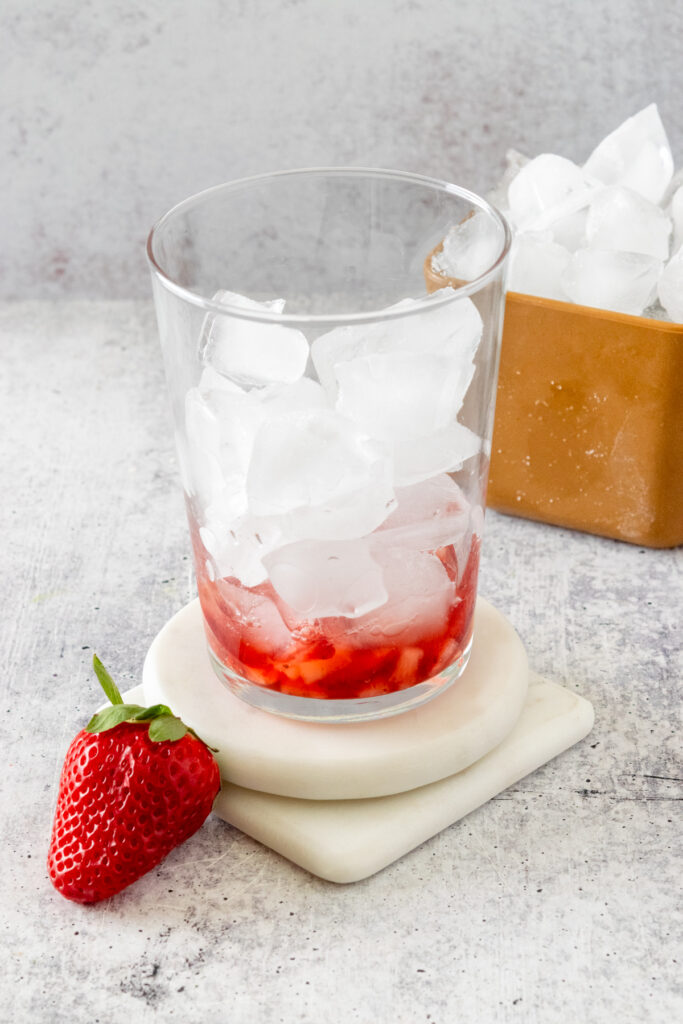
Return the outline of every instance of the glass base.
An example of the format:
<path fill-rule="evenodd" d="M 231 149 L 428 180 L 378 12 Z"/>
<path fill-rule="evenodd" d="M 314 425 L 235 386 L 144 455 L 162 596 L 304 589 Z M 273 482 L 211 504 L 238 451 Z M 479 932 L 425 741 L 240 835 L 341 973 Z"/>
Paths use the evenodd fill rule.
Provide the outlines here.
<path fill-rule="evenodd" d="M 460 677 L 467 665 L 472 647 L 472 637 L 459 657 L 440 673 L 421 683 L 405 689 L 364 698 L 331 700 L 295 696 L 261 686 L 236 675 L 220 661 L 209 646 L 208 651 L 212 666 L 218 677 L 234 695 L 249 705 L 282 717 L 319 723 L 339 724 L 373 720 L 393 716 L 413 709 L 429 701 L 447 689 Z"/>

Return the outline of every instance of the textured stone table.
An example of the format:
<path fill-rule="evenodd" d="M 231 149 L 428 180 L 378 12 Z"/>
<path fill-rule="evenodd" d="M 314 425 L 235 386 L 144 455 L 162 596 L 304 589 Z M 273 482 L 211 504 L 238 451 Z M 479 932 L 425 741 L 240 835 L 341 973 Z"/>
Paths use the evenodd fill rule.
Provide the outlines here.
<path fill-rule="evenodd" d="M 342 888 L 312 877 L 215 818 L 157 869 L 107 905 L 83 908 L 62 900 L 47 882 L 44 863 L 58 776 L 66 747 L 99 698 L 89 665 L 95 649 L 125 689 L 138 681 L 146 649 L 162 623 L 193 595 L 192 574 L 153 315 L 148 304 L 75 302 L 54 305 L 39 302 L 1 306 L 3 510 L 6 562 L 2 578 L 2 819 L 0 1021 L 205 1021 L 385 1024 L 474 1022 L 659 1022 L 683 1015 L 676 889 L 679 881 L 681 769 L 676 756 L 681 668 L 681 551 L 653 551 L 488 513 L 480 590 L 511 620 L 525 642 L 533 669 L 587 696 L 596 706 L 596 726 L 587 740 L 376 876 Z"/>

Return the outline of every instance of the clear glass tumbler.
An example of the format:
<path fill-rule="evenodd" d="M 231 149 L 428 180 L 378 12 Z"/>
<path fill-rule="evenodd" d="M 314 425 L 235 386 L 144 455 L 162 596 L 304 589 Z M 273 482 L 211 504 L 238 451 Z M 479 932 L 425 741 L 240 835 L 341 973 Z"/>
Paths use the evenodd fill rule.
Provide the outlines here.
<path fill-rule="evenodd" d="M 503 308 L 503 271 L 510 235 L 502 216 L 481 198 L 453 185 L 406 173 L 360 169 L 314 169 L 265 175 L 212 188 L 177 205 L 158 222 L 149 236 L 148 253 L 208 648 L 216 672 L 241 699 L 274 713 L 308 720 L 354 721 L 397 713 L 426 701 L 454 682 L 464 669 L 471 649 Z M 426 293 L 432 254 L 447 235 L 454 258 L 475 268 L 461 284 Z"/>

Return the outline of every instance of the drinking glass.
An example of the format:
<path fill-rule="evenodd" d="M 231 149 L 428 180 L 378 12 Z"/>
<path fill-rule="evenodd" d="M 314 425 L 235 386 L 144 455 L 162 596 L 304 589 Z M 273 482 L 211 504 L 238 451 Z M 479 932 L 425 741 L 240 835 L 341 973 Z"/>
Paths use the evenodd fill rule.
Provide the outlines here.
<path fill-rule="evenodd" d="M 214 187 L 178 204 L 153 227 L 147 248 L 209 656 L 218 675 L 239 698 L 267 711 L 300 719 L 342 722 L 381 717 L 414 707 L 450 686 L 464 670 L 471 650 L 503 309 L 503 271 L 510 240 L 506 221 L 486 201 L 455 185 L 403 172 L 345 168 L 304 170 L 264 175 Z M 425 264 L 447 236 L 466 246 L 475 226 L 476 276 L 427 294 Z"/>

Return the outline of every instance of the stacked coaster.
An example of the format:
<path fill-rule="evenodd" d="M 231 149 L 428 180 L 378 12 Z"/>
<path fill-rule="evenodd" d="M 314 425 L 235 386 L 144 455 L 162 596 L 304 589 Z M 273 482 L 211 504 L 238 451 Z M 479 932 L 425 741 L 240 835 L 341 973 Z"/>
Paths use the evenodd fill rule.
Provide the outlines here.
<path fill-rule="evenodd" d="M 150 646 L 142 675 L 145 703 L 165 703 L 215 749 L 224 784 L 213 809 L 220 817 L 322 879 L 343 883 L 372 875 L 588 735 L 594 721 L 591 703 L 562 687 L 529 673 L 525 649 L 509 622 L 481 597 L 477 603 L 473 649 L 467 669 L 449 689 L 424 705 L 393 717 L 350 724 L 318 724 L 285 719 L 254 708 L 235 697 L 215 675 L 208 656 L 198 600 L 188 604 L 166 624 Z"/>

